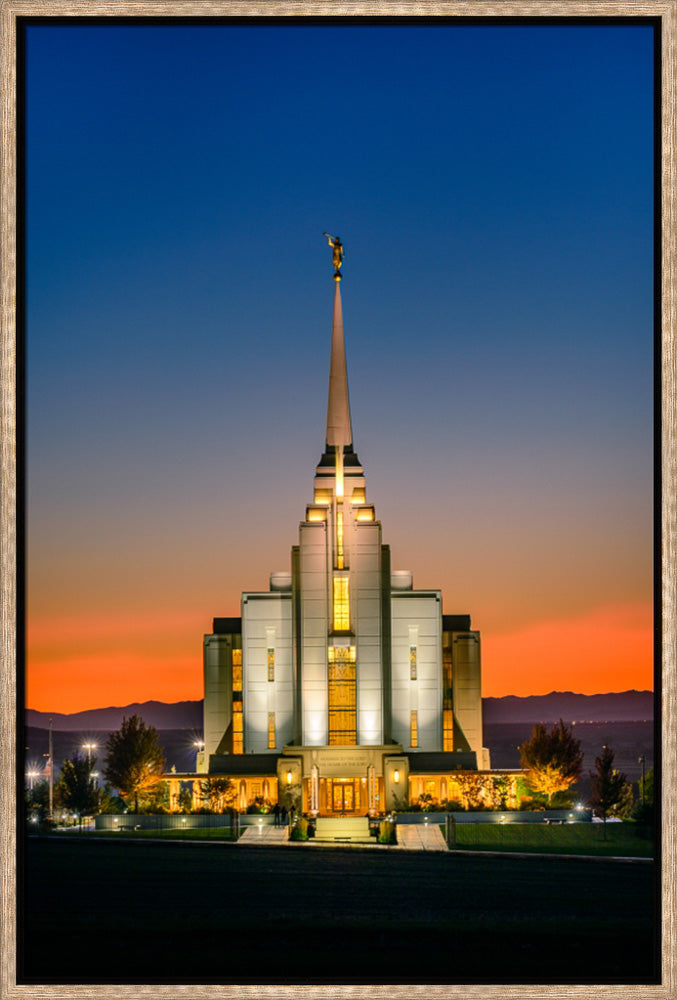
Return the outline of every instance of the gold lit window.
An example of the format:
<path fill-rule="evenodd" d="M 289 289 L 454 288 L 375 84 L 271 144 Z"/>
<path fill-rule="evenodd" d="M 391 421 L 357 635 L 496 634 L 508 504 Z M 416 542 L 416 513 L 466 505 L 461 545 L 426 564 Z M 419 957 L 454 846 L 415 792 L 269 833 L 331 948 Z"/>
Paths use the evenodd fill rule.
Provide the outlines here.
<path fill-rule="evenodd" d="M 346 631 L 350 629 L 350 608 L 349 585 L 349 578 L 345 576 L 340 577 L 336 576 L 333 581 L 333 627 L 335 631 Z"/>
<path fill-rule="evenodd" d="M 243 722 L 242 701 L 237 702 L 233 701 L 233 707 L 232 728 L 233 754 L 243 754 Z"/>
<path fill-rule="evenodd" d="M 329 745 L 353 745 L 357 744 L 356 721 L 356 647 L 330 647 L 328 651 L 329 736 Z"/>
<path fill-rule="evenodd" d="M 274 648 L 267 648 L 267 655 L 268 681 L 271 682 L 275 679 L 274 675 L 275 671 L 275 653 Z"/>
<path fill-rule="evenodd" d="M 411 710 L 410 733 L 410 744 L 412 748 L 418 747 L 418 714 L 417 710 Z"/>
<path fill-rule="evenodd" d="M 343 515 L 342 511 L 338 511 L 337 514 L 336 530 L 337 540 L 337 569 L 344 569 L 344 528 Z"/>
<path fill-rule="evenodd" d="M 243 682 L 242 649 L 233 649 L 232 654 L 232 754 L 243 754 Z"/>
<path fill-rule="evenodd" d="M 417 680 L 417 646 L 410 646 L 410 680 Z"/>
<path fill-rule="evenodd" d="M 443 751 L 451 751 L 454 749 L 453 742 L 453 711 L 450 709 L 443 709 Z"/>
<path fill-rule="evenodd" d="M 268 749 L 275 749 L 276 743 L 275 712 L 271 713 L 268 713 Z"/>
<path fill-rule="evenodd" d="M 443 751 L 451 751 L 454 749 L 453 740 L 453 700 L 452 677 L 452 653 L 450 648 L 443 648 Z"/>

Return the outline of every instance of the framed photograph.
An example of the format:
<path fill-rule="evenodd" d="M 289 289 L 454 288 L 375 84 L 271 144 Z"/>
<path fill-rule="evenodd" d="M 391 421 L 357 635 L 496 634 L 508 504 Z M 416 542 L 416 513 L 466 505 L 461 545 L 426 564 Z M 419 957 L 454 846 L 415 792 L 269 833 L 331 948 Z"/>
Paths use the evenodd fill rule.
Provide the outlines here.
<path fill-rule="evenodd" d="M 2 2 L 3 177 L 2 182 L 2 876 L 2 997 L 529 997 L 673 997 L 675 618 L 675 2 L 299 2 Z"/>

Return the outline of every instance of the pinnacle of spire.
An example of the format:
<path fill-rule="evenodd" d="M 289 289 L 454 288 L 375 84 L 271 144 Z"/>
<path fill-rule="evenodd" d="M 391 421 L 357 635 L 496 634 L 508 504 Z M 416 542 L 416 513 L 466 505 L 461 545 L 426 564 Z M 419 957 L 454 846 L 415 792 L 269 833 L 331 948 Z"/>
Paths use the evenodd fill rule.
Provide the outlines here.
<path fill-rule="evenodd" d="M 338 447 L 342 449 L 352 445 L 352 432 L 343 322 L 340 283 L 336 281 L 329 388 L 326 437 L 327 451 Z"/>

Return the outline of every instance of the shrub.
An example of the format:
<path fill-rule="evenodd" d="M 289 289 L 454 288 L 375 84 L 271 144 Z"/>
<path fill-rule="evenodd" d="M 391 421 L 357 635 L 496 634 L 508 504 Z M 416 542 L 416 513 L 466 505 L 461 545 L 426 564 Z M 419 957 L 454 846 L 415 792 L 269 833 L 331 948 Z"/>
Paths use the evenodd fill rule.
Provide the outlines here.
<path fill-rule="evenodd" d="M 394 822 L 386 820 L 381 820 L 379 824 L 379 830 L 377 839 L 378 843 L 387 844 L 393 844 L 397 842 L 396 833 L 396 826 Z"/>
<path fill-rule="evenodd" d="M 306 841 L 308 838 L 308 821 L 306 817 L 298 816 L 295 821 L 291 830 L 290 839 L 296 841 Z"/>
<path fill-rule="evenodd" d="M 531 798 L 525 797 L 520 799 L 519 804 L 519 809 L 525 811 L 545 811 L 546 806 L 542 797 L 535 797 Z"/>
<path fill-rule="evenodd" d="M 454 812 L 464 811 L 464 807 L 462 803 L 458 800 L 452 799 L 446 799 L 441 802 L 441 806 L 443 811 Z"/>
<path fill-rule="evenodd" d="M 253 802 L 247 807 L 246 814 L 268 814 L 271 810 L 271 801 L 260 796 L 255 798 Z"/>

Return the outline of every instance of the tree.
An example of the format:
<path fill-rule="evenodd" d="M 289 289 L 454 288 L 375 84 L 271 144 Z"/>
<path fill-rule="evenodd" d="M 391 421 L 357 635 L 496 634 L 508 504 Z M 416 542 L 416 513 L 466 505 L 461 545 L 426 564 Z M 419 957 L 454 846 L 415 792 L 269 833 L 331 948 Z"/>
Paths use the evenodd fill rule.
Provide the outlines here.
<path fill-rule="evenodd" d="M 653 806 L 654 802 L 654 770 L 652 766 L 646 773 L 643 778 L 640 778 L 638 784 L 640 802 L 646 805 Z"/>
<path fill-rule="evenodd" d="M 634 809 L 633 814 L 633 819 L 643 826 L 652 827 L 654 820 L 654 770 L 652 766 L 646 773 L 643 779 L 641 777 L 638 783 L 639 793 L 639 800 Z"/>
<path fill-rule="evenodd" d="M 613 768 L 614 752 L 611 748 L 605 745 L 602 749 L 601 757 L 595 757 L 595 770 L 589 772 L 592 786 L 591 804 L 602 817 L 604 826 L 604 839 L 606 839 L 606 819 L 614 807 L 618 807 L 625 795 L 627 801 L 627 794 L 625 790 L 628 786 L 625 774 Z"/>
<path fill-rule="evenodd" d="M 579 779 L 582 771 L 583 754 L 580 748 L 580 741 L 574 738 L 571 730 L 561 719 L 548 734 L 545 725 L 539 723 L 534 726 L 531 737 L 518 746 L 521 754 L 521 765 L 526 771 L 525 780 L 532 791 L 545 795 L 548 805 L 556 793 L 566 791 Z"/>
<path fill-rule="evenodd" d="M 103 775 L 124 798 L 133 801 L 133 811 L 138 813 L 139 799 L 149 799 L 158 791 L 166 765 L 164 752 L 159 743 L 157 730 L 152 726 L 147 726 L 136 714 L 128 719 L 123 718 L 121 729 L 111 734 L 107 741 L 106 747 L 107 753 Z"/>
<path fill-rule="evenodd" d="M 96 764 L 96 758 L 90 759 L 77 753 L 73 757 L 63 762 L 60 775 L 55 787 L 55 797 L 60 806 L 76 814 L 80 823 L 84 815 L 90 815 L 98 811 L 100 794 L 95 782 L 92 778 L 92 771 Z"/>
<path fill-rule="evenodd" d="M 227 777 L 210 776 L 199 783 L 199 788 L 201 800 L 212 813 L 223 813 L 233 806 L 235 795 L 235 786 L 232 780 Z"/>
<path fill-rule="evenodd" d="M 49 783 L 45 779 L 35 784 L 33 788 L 26 793 L 26 809 L 29 820 L 34 823 L 45 824 L 49 817 Z"/>

